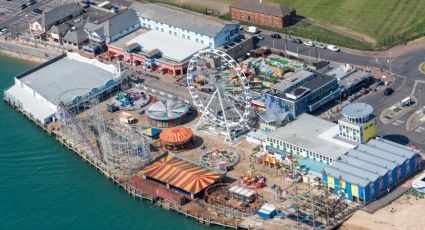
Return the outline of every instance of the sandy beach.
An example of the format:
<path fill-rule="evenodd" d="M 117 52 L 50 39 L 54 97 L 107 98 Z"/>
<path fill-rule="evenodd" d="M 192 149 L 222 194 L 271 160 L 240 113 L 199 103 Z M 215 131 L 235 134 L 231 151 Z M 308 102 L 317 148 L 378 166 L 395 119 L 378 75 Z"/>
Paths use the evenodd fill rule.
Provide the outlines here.
<path fill-rule="evenodd" d="M 401 229 L 409 230 L 414 229 L 416 230 L 425 229 L 425 226 L 422 221 L 425 214 L 425 200 L 424 195 L 416 197 L 414 192 L 408 191 L 407 193 L 387 206 L 373 214 L 370 214 L 360 210 L 355 213 L 349 220 L 345 222 L 341 228 L 343 230 L 390 230 L 403 230 Z"/>

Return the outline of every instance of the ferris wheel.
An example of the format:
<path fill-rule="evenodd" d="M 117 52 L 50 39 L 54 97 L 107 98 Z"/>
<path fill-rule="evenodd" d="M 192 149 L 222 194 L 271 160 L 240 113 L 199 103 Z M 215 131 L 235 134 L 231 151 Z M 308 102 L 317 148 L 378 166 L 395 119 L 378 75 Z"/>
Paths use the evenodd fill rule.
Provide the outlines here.
<path fill-rule="evenodd" d="M 189 63 L 187 74 L 188 87 L 195 107 L 202 113 L 202 117 L 198 123 L 197 128 L 204 124 L 223 129 L 226 139 L 230 141 L 234 139 L 236 133 L 240 131 L 248 129 L 247 120 L 251 107 L 249 92 L 250 88 L 247 78 L 236 61 L 223 51 L 215 49 L 207 49 L 201 51 L 193 56 Z"/>

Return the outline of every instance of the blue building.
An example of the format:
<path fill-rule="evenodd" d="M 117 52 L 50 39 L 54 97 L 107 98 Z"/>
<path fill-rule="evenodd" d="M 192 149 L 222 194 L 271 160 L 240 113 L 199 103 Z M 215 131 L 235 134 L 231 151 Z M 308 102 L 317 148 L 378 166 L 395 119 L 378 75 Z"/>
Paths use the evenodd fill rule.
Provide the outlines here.
<path fill-rule="evenodd" d="M 341 89 L 340 89 L 336 78 L 318 73 L 314 73 L 305 70 L 301 70 L 290 77 L 276 84 L 271 91 L 265 94 L 265 100 L 266 110 L 275 107 L 288 112 L 292 117 L 296 117 L 302 113 L 307 112 L 312 112 L 319 108 L 325 104 L 340 97 L 341 93 Z"/>
<path fill-rule="evenodd" d="M 332 192 L 336 194 L 343 192 L 348 200 L 367 203 L 379 198 L 384 195 L 397 186 L 408 177 L 414 174 L 419 168 L 420 158 L 417 151 L 402 145 L 382 139 L 372 139 L 366 144 L 361 144 L 355 149 L 350 150 L 324 169 L 322 179 L 326 187 Z"/>

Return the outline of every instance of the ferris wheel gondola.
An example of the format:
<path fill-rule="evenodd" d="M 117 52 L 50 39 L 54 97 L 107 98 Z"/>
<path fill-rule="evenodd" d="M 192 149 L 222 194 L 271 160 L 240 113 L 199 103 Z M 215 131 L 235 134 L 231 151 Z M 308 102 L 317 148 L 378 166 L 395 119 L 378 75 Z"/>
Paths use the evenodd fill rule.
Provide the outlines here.
<path fill-rule="evenodd" d="M 206 124 L 223 128 L 225 131 L 227 140 L 234 140 L 234 131 L 250 129 L 246 121 L 250 112 L 250 103 L 248 78 L 245 76 L 237 62 L 226 53 L 220 50 L 214 49 L 206 49 L 194 55 L 189 62 L 187 77 L 188 88 L 194 104 L 197 109 L 202 113 L 202 117 L 198 124 L 197 128 L 202 124 Z"/>

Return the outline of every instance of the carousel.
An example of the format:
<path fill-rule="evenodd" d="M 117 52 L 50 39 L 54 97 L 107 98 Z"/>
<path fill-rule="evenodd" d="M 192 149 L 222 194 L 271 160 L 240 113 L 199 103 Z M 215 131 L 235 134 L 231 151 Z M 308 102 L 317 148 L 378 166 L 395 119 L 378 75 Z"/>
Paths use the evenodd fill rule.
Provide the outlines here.
<path fill-rule="evenodd" d="M 233 168 L 239 161 L 240 157 L 240 155 L 236 150 L 232 149 L 224 149 L 217 147 L 203 153 L 200 157 L 199 160 L 202 164 L 212 167 L 217 168 L 221 170 L 226 171 Z"/>
<path fill-rule="evenodd" d="M 193 147 L 193 134 L 192 129 L 181 126 L 180 127 L 176 127 L 168 128 L 162 131 L 159 136 L 160 140 L 161 147 L 162 147 L 168 150 L 176 152 L 177 151 L 181 151 L 189 149 Z"/>
<path fill-rule="evenodd" d="M 258 189 L 262 188 L 266 186 L 266 177 L 256 172 L 253 165 L 251 164 L 248 169 L 247 173 L 241 176 L 240 181 L 241 186 L 246 188 L 253 189 Z"/>
<path fill-rule="evenodd" d="M 172 127 L 180 125 L 186 121 L 188 117 L 189 105 L 181 101 L 170 99 L 167 100 L 159 101 L 151 105 L 147 110 L 147 115 L 149 119 L 150 124 L 156 127 L 165 128 Z"/>
<path fill-rule="evenodd" d="M 143 107 L 149 103 L 151 99 L 150 95 L 149 95 L 144 91 L 132 89 L 125 92 L 121 92 L 116 95 L 113 99 L 113 105 L 120 108 L 122 110 L 134 110 L 139 109 Z"/>

